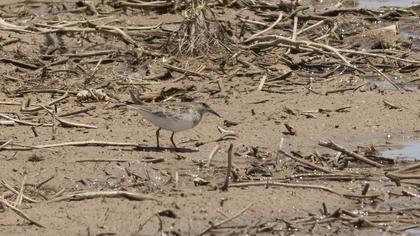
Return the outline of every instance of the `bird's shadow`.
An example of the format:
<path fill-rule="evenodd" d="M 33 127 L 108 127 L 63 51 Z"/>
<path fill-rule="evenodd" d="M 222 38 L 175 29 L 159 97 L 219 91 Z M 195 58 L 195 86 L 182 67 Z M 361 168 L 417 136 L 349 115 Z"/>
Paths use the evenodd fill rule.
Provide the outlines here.
<path fill-rule="evenodd" d="M 167 147 L 152 147 L 142 146 L 138 146 L 134 148 L 134 150 L 148 152 L 163 152 L 165 151 L 177 153 L 190 153 L 197 152 L 200 150 L 183 147 L 179 148 Z"/>

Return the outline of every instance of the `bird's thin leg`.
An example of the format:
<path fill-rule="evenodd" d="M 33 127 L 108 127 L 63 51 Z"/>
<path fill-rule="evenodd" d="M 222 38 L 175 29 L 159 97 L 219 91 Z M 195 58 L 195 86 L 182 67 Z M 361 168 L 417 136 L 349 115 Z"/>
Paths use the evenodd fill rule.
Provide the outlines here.
<path fill-rule="evenodd" d="M 175 149 L 177 149 L 177 147 L 173 139 L 175 132 L 172 132 L 170 139 Z"/>
<path fill-rule="evenodd" d="M 162 128 L 158 128 L 156 132 L 156 142 L 157 146 L 156 144 L 157 148 L 160 148 L 159 141 L 159 133 L 161 129 Z"/>

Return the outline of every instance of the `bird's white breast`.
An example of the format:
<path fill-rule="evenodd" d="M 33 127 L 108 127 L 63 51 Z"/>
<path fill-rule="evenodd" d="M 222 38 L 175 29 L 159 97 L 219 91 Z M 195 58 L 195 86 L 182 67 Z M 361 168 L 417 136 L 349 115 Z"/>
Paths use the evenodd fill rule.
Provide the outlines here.
<path fill-rule="evenodd" d="M 181 118 L 168 117 L 164 117 L 158 116 L 148 112 L 142 111 L 140 111 L 144 118 L 148 120 L 155 125 L 163 129 L 172 131 L 176 132 L 185 130 L 190 129 L 192 128 L 198 124 L 195 120 L 193 116 L 189 115 L 187 115 Z"/>

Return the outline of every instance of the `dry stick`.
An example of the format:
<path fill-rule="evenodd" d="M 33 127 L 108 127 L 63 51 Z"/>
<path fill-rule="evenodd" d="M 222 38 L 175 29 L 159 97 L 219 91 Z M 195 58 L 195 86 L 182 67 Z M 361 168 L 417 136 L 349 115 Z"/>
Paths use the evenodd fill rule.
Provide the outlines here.
<path fill-rule="evenodd" d="M 98 70 L 99 66 L 102 62 L 104 58 L 100 58 L 100 59 L 97 63 L 96 65 L 92 70 L 91 74 L 85 79 L 84 84 L 90 84 L 94 78 L 94 77 Z"/>
<path fill-rule="evenodd" d="M 132 162 L 135 160 L 125 159 L 82 159 L 78 160 L 75 160 L 75 162 Z"/>
<path fill-rule="evenodd" d="M 271 25 L 267 28 L 261 31 L 254 34 L 248 38 L 245 42 L 246 43 L 250 41 L 254 38 L 265 33 L 269 31 L 273 28 L 282 20 L 283 14 L 281 11 L 276 21 Z"/>
<path fill-rule="evenodd" d="M 11 80 L 15 82 L 23 82 L 23 79 L 13 77 L 9 75 L 1 75 L 4 77 L 9 80 Z"/>
<path fill-rule="evenodd" d="M 220 150 L 220 146 L 218 143 L 212 150 L 208 158 L 207 167 L 210 167 L 211 166 L 211 162 L 216 153 Z"/>
<path fill-rule="evenodd" d="M 226 175 L 225 181 L 222 187 L 221 188 L 222 191 L 226 191 L 228 190 L 230 174 L 231 174 L 232 164 L 232 156 L 233 144 L 231 143 L 228 150 L 228 163 Z"/>
<path fill-rule="evenodd" d="M 139 47 L 139 46 L 135 40 L 134 40 L 122 30 L 119 28 L 115 26 L 98 26 L 97 29 L 110 32 L 112 33 L 116 33 L 115 32 L 123 38 L 124 40 L 125 41 L 135 46 L 135 47 Z M 110 30 L 112 31 L 109 31 Z"/>
<path fill-rule="evenodd" d="M 338 174 L 334 173 L 330 174 L 324 174 L 311 173 L 307 174 L 297 174 L 289 176 L 288 178 L 292 179 L 307 180 L 340 180 L 344 181 L 353 180 L 370 180 L 370 178 L 366 176 L 362 175 L 342 174 Z"/>
<path fill-rule="evenodd" d="M 266 42 L 267 46 L 274 46 L 278 45 L 282 42 L 288 44 L 286 45 L 300 46 L 315 47 L 310 49 L 315 50 L 321 53 L 323 53 L 323 51 L 316 48 L 320 48 L 325 49 L 332 52 L 335 56 L 342 60 L 346 65 L 352 67 L 351 63 L 342 55 L 340 54 L 339 50 L 331 46 L 324 44 L 303 40 L 298 40 L 294 41 L 289 38 L 278 35 L 271 35 L 267 37 L 276 39 L 273 42 L 267 43 Z M 251 49 L 260 47 L 263 43 L 258 43 L 260 44 L 248 46 L 248 49 Z"/>
<path fill-rule="evenodd" d="M 3 18 L 0 18 L 0 23 L 1 29 L 11 29 L 24 30 L 28 28 L 28 26 L 21 26 L 6 22 Z"/>
<path fill-rule="evenodd" d="M 240 187 L 259 186 L 277 186 L 282 187 L 301 188 L 307 188 L 323 190 L 328 192 L 336 194 L 342 196 L 342 194 L 341 194 L 335 190 L 334 189 L 319 185 L 314 185 L 294 184 L 277 182 L 273 182 L 263 181 L 261 182 L 252 182 L 236 183 L 230 184 L 230 187 Z"/>
<path fill-rule="evenodd" d="M 416 164 L 409 165 L 402 168 L 396 171 L 395 173 L 401 173 L 403 172 L 410 171 L 420 168 L 420 163 L 414 163 Z"/>
<path fill-rule="evenodd" d="M 354 8 L 350 7 L 348 8 L 334 8 L 326 10 L 322 12 L 317 13 L 316 15 L 321 16 L 336 16 L 340 13 L 347 13 L 352 12 L 356 13 L 372 15 L 369 13 L 383 14 L 384 12 L 385 11 L 377 10 L 368 10 L 361 8 Z"/>
<path fill-rule="evenodd" d="M 77 95 L 79 93 L 76 91 L 72 91 L 56 89 L 35 89 L 31 90 L 27 90 L 19 92 L 18 94 L 23 95 L 23 94 L 32 93 L 61 93 L 63 94 L 68 93 L 73 95 Z"/>
<path fill-rule="evenodd" d="M 348 49 L 337 49 L 338 51 L 342 53 L 346 53 L 360 55 L 375 57 L 377 57 L 385 59 L 392 59 L 398 61 L 399 61 L 416 64 L 420 64 L 420 61 L 405 59 L 393 56 L 380 54 L 370 53 L 361 51 L 357 51 Z"/>
<path fill-rule="evenodd" d="M 319 47 L 330 51 L 343 61 L 347 67 L 354 68 L 348 60 L 342 55 L 340 53 L 337 49 L 331 46 L 324 44 L 319 43 L 315 43 L 308 41 L 296 41 L 304 44 L 308 46 L 312 46 L 316 48 L 314 50 L 322 52 L 315 47 Z"/>
<path fill-rule="evenodd" d="M 417 229 L 419 226 L 419 224 L 413 224 L 397 229 L 397 231 L 402 232 L 404 232 L 411 229 Z"/>
<path fill-rule="evenodd" d="M 246 23 L 254 24 L 260 26 L 269 27 L 270 25 L 266 23 L 257 21 L 256 20 L 252 20 L 244 18 L 238 17 L 238 19 L 241 23 L 245 22 Z"/>
<path fill-rule="evenodd" d="M 327 206 L 326 206 L 325 202 L 322 202 L 322 206 L 323 212 L 322 210 L 323 215 L 328 216 L 329 215 Z"/>
<path fill-rule="evenodd" d="M 386 173 L 385 172 L 385 177 L 386 176 L 391 179 L 401 180 L 404 179 L 420 179 L 420 174 L 402 174 L 390 172 Z"/>
<path fill-rule="evenodd" d="M 26 26 L 20 26 L 12 24 L 7 22 L 1 18 L 0 19 L 0 26 L 7 27 L 22 29 L 24 29 L 28 27 Z"/>
<path fill-rule="evenodd" d="M 293 28 L 292 39 L 291 37 L 292 41 L 296 41 L 297 35 L 298 18 L 297 16 L 296 16 L 294 16 L 294 23 Z"/>
<path fill-rule="evenodd" d="M 50 111 L 50 110 L 45 107 L 41 105 L 42 108 L 44 109 L 53 116 L 56 120 L 60 122 L 60 124 L 64 127 L 75 127 L 93 129 L 97 129 L 97 126 L 90 125 L 78 123 L 68 121 L 61 118 L 57 117 L 55 113 Z"/>
<path fill-rule="evenodd" d="M 46 64 L 34 72 L 42 72 L 44 70 L 48 69 L 50 67 L 67 63 L 69 59 L 70 58 L 62 58 L 64 59 L 57 60 L 51 63 L 47 64 Z M 49 73 L 50 72 L 51 73 L 55 71 L 57 72 L 64 71 L 70 71 L 77 74 L 77 72 L 70 70 L 65 69 L 59 70 L 60 69 L 54 70 L 50 69 Z M 49 55 L 45 55 L 45 57 L 49 57 L 53 58 L 53 56 Z"/>
<path fill-rule="evenodd" d="M 127 85 L 142 86 L 146 85 L 161 84 L 158 82 L 123 82 L 117 81 L 116 83 L 117 85 L 121 85 L 125 86 Z"/>
<path fill-rule="evenodd" d="M 93 59 L 89 60 L 84 60 L 79 63 L 78 66 L 80 65 L 91 64 L 95 64 L 101 59 Z M 104 59 L 102 57 L 102 64 L 109 63 L 117 61 L 116 60 L 112 58 L 108 58 Z"/>
<path fill-rule="evenodd" d="M 17 207 L 21 205 L 23 196 L 23 192 L 27 176 L 25 175 L 27 174 L 25 174 L 22 181 L 21 188 L 16 199 L 14 206 Z"/>
<path fill-rule="evenodd" d="M 61 4 L 66 3 L 74 3 L 74 1 L 72 0 L 16 0 L 14 1 L 8 1 L 0 3 L 0 7 L 2 7 L 12 5 L 25 4 L 29 4 L 34 3 L 32 4 L 41 3 L 49 4 L 53 3 L 57 3 Z"/>
<path fill-rule="evenodd" d="M 25 97 L 21 102 L 21 111 L 25 109 L 30 106 L 30 101 L 32 100 L 28 97 Z"/>
<path fill-rule="evenodd" d="M 23 151 L 35 149 L 39 149 L 48 151 L 53 152 L 57 152 L 59 151 L 52 149 L 54 150 L 50 150 L 46 148 L 38 147 L 32 145 L 28 145 L 12 143 L 12 144 L 9 145 L 14 146 L 20 147 L 22 148 L 10 147 L 6 147 L 2 149 L 5 150 L 16 150 Z"/>
<path fill-rule="evenodd" d="M 19 40 L 18 38 L 15 38 L 11 39 L 4 41 L 0 43 L 0 48 L 4 47 L 4 46 L 18 42 Z"/>
<path fill-rule="evenodd" d="M 402 190 L 402 193 L 408 196 L 420 198 L 420 195 L 415 193 L 410 192 L 407 190 Z"/>
<path fill-rule="evenodd" d="M 146 224 L 154 217 L 157 217 L 159 221 L 159 227 L 157 231 L 158 232 L 162 232 L 162 223 L 160 217 L 158 217 L 159 215 L 155 213 L 156 214 L 151 214 L 144 222 L 139 224 L 137 232 L 137 235 L 140 235 L 140 233 L 143 229 Z"/>
<path fill-rule="evenodd" d="M 37 33 L 33 31 L 27 31 L 29 30 L 22 29 L 11 27 L 0 27 L 0 31 L 9 31 L 21 33 Z"/>
<path fill-rule="evenodd" d="M 181 73 L 185 74 L 183 75 L 188 75 L 201 77 L 205 79 L 209 79 L 210 78 L 206 75 L 202 74 L 198 72 L 193 71 L 181 68 L 171 65 L 167 64 L 163 64 L 164 68 Z"/>
<path fill-rule="evenodd" d="M 257 90 L 261 91 L 264 86 L 265 83 L 267 78 L 267 75 L 265 75 L 261 78 L 260 83 L 257 89 Z"/>
<path fill-rule="evenodd" d="M 177 170 L 175 173 L 175 189 L 179 189 L 179 173 Z"/>
<path fill-rule="evenodd" d="M 50 200 L 50 202 L 67 201 L 76 201 L 88 199 L 99 198 L 115 198 L 120 197 L 125 198 L 129 200 L 139 201 L 148 200 L 159 201 L 155 198 L 147 195 L 131 192 L 125 191 L 99 191 L 95 192 L 88 192 L 72 193 L 66 196 L 65 196 Z"/>
<path fill-rule="evenodd" d="M 13 141 L 13 139 L 10 139 L 4 143 L 0 146 L 0 150 L 7 146 L 7 145 Z"/>
<path fill-rule="evenodd" d="M 91 33 L 101 31 L 105 33 L 116 34 L 120 36 L 125 37 L 127 37 L 123 39 L 130 43 L 136 43 L 128 34 L 132 33 L 130 32 L 126 33 L 120 29 L 121 28 L 114 26 L 103 25 L 99 26 L 96 26 L 96 28 L 83 28 L 79 27 L 57 26 L 49 26 L 53 29 L 47 29 L 40 32 L 42 34 L 47 34 L 57 32 L 63 32 L 61 33 L 70 32 L 74 32 Z M 137 27 L 124 27 L 124 30 L 130 31 L 137 30 L 148 30 L 160 28 L 159 27 L 163 24 L 161 23 L 158 24 L 153 26 Z M 101 55 L 110 54 L 105 52 L 114 52 L 114 50 L 106 50 L 102 52 L 104 52 L 105 53 L 100 53 L 102 51 L 97 51 L 101 54 L 94 54 L 97 56 Z M 75 57 L 79 57 L 77 54 L 63 54 L 63 56 Z M 122 34 L 116 30 L 114 29 L 119 29 L 124 33 Z M 80 57 L 85 57 L 86 56 L 82 56 Z"/>
<path fill-rule="evenodd" d="M 356 91 L 362 87 L 366 85 L 370 84 L 369 80 L 368 82 L 366 82 L 358 86 L 354 87 L 354 89 L 352 90 Z"/>
<path fill-rule="evenodd" d="M 319 144 L 321 146 L 329 148 L 343 153 L 349 156 L 368 164 L 377 167 L 383 167 L 383 165 L 377 162 L 371 160 L 361 155 L 348 150 L 338 145 L 332 141 L 331 140 L 328 142 L 324 142 L 320 141 Z"/>
<path fill-rule="evenodd" d="M 64 188 L 62 189 L 56 193 L 52 196 L 51 197 L 50 199 L 54 199 L 59 197 L 60 196 L 64 193 L 66 189 Z"/>
<path fill-rule="evenodd" d="M 44 109 L 45 109 L 45 107 L 53 105 L 69 97 L 69 93 L 67 92 L 60 97 L 54 100 L 49 102 L 45 105 L 40 105 L 37 107 L 33 108 L 29 108 L 21 109 L 22 112 L 33 112 L 38 111 Z"/>
<path fill-rule="evenodd" d="M 157 25 L 145 26 L 138 26 L 124 27 L 124 29 L 129 31 L 130 30 L 148 30 L 157 29 L 162 28 L 160 27 L 164 24 L 162 22 L 160 23 L 155 24 Z"/>
<path fill-rule="evenodd" d="M 138 45 L 135 40 L 134 40 L 127 34 L 122 30 L 119 28 L 115 26 L 96 26 L 96 28 L 87 28 L 67 27 L 56 28 L 52 29 L 44 30 L 40 33 L 45 34 L 55 32 L 95 32 L 99 30 L 105 33 L 108 33 L 116 35 L 121 36 L 124 41 L 128 43 L 132 44 L 137 47 L 138 47 Z M 99 54 L 95 54 L 98 55 L 109 54 L 107 53 L 103 53 Z M 71 56 L 71 54 L 63 54 Z M 75 57 L 79 57 L 76 54 Z M 106 50 L 109 51 L 114 51 L 112 50 Z"/>
<path fill-rule="evenodd" d="M 6 79 L 4 80 L 10 80 L 16 82 L 23 83 L 24 80 L 20 78 L 18 78 L 5 74 L 1 75 Z M 410 82 L 414 82 L 416 80 L 412 81 L 414 80 L 410 81 Z"/>
<path fill-rule="evenodd" d="M 396 84 L 386 75 L 378 69 L 372 65 L 369 65 L 369 67 L 373 69 L 382 76 L 386 80 L 397 89 L 401 91 L 404 89 L 401 88 Z"/>
<path fill-rule="evenodd" d="M 326 95 L 337 93 L 342 93 L 346 91 L 352 91 L 354 92 L 356 88 L 354 87 L 348 87 L 350 88 L 345 88 L 332 90 L 326 91 L 325 94 Z"/>
<path fill-rule="evenodd" d="M 9 190 L 17 195 L 19 194 L 19 191 L 18 191 L 9 185 L 6 181 L 2 180 L 1 183 L 5 188 L 9 189 Z M 26 196 L 27 195 L 22 194 L 22 198 L 31 203 L 38 203 L 38 201 Z"/>
<path fill-rule="evenodd" d="M 243 214 L 246 211 L 254 204 L 252 203 L 250 203 L 250 204 L 234 215 L 220 222 L 214 224 L 210 226 L 199 234 L 199 236 L 201 236 L 205 234 L 213 229 L 214 229 L 228 222 L 229 222 Z"/>
<path fill-rule="evenodd" d="M 119 146 L 134 147 L 138 147 L 138 144 L 134 143 L 123 143 L 113 142 L 99 141 L 91 140 L 89 141 L 82 141 L 68 142 L 52 144 L 40 145 L 35 146 L 25 145 L 20 145 L 27 148 L 25 150 L 37 149 L 42 148 L 64 147 L 62 146 Z M 6 146 L 5 150 L 14 150 L 11 148 L 7 148 Z M 12 145 L 16 145 L 18 144 L 14 144 Z"/>
<path fill-rule="evenodd" d="M 62 33 L 69 32 L 81 32 L 85 33 L 92 32 L 96 32 L 97 30 L 93 28 L 87 28 L 69 27 L 63 27 L 61 28 L 57 28 L 45 30 L 41 31 L 40 34 L 47 34 L 57 32 L 64 32 Z M 69 54 L 63 54 L 63 56 L 67 55 Z"/>
<path fill-rule="evenodd" d="M 104 50 L 102 51 L 98 51 L 88 52 L 72 54 L 63 54 L 63 56 L 66 56 L 70 58 L 77 58 L 90 57 L 106 55 L 111 54 L 115 52 L 115 50 Z"/>
<path fill-rule="evenodd" d="M 419 211 L 420 209 L 420 207 L 409 207 L 405 208 L 392 208 L 389 210 L 382 210 L 384 211 L 376 210 L 367 210 L 367 213 L 371 216 L 383 214 L 389 215 L 387 214 L 397 214 L 401 215 L 408 212 L 415 211 Z"/>
<path fill-rule="evenodd" d="M 217 126 L 218 131 L 223 134 L 237 135 L 235 132 L 235 131 L 225 129 L 220 126 Z"/>
<path fill-rule="evenodd" d="M 52 114 L 51 112 L 52 120 L 52 125 L 53 123 L 52 130 L 52 135 L 51 133 L 52 137 L 51 137 L 53 141 L 54 139 L 55 141 L 56 127 L 56 117 L 55 113 L 56 111 L 56 107 L 54 107 Z"/>
<path fill-rule="evenodd" d="M 303 226 L 308 225 L 316 225 L 329 223 L 339 220 L 339 218 L 335 217 L 330 218 L 332 217 L 330 217 L 321 219 L 313 219 L 313 217 L 310 218 L 312 219 L 311 221 L 303 222 L 295 222 Z"/>
<path fill-rule="evenodd" d="M 113 21 L 112 18 L 114 16 L 109 16 L 107 17 L 102 17 L 94 19 L 84 20 L 78 21 L 62 22 L 58 22 L 58 24 L 53 25 L 38 23 L 33 24 L 38 27 L 55 28 L 60 28 L 74 26 L 80 24 L 84 25 L 89 23 L 97 21 L 101 21 L 109 19 L 111 19 L 112 20 L 106 23 L 118 22 L 119 20 L 114 19 Z"/>
<path fill-rule="evenodd" d="M 38 189 L 42 186 L 49 182 L 56 177 L 54 176 L 56 175 L 52 175 L 52 176 L 44 180 L 39 183 L 38 182 L 35 186 L 36 189 Z"/>
<path fill-rule="evenodd" d="M 362 195 L 366 195 L 370 187 L 370 184 L 368 183 L 367 182 L 362 190 Z"/>
<path fill-rule="evenodd" d="M 391 109 L 402 109 L 402 107 L 395 105 L 392 103 L 388 101 L 384 100 L 383 101 L 384 105 L 390 108 Z"/>
<path fill-rule="evenodd" d="M 364 199 L 368 199 L 377 198 L 381 196 L 382 194 L 377 193 L 377 194 L 362 195 L 360 194 L 344 193 L 341 195 L 348 198 L 355 198 Z"/>
<path fill-rule="evenodd" d="M 305 32 L 314 28 L 318 26 L 323 24 L 325 21 L 326 20 L 322 20 L 312 25 L 297 32 L 296 35 L 297 36 L 303 33 L 304 32 Z"/>
<path fill-rule="evenodd" d="M 18 215 L 31 223 L 39 227 L 44 228 L 46 227 L 44 226 L 38 222 L 34 220 L 30 217 L 17 208 L 12 205 L 5 200 L 4 198 L 0 197 L 0 203 L 4 205 L 12 210 Z"/>
<path fill-rule="evenodd" d="M 279 161 L 280 155 L 279 155 L 282 150 L 283 145 L 284 141 L 284 140 L 283 136 L 280 140 L 277 150 L 275 159 L 276 163 L 275 161 L 276 165 L 276 168 L 277 170 L 277 166 Z"/>
<path fill-rule="evenodd" d="M 147 55 L 157 57 L 161 57 L 167 55 L 167 54 L 162 53 L 154 51 L 151 51 L 143 48 L 143 47 L 139 47 L 135 49 L 139 52 L 139 56 Z"/>
<path fill-rule="evenodd" d="M 301 158 L 294 157 L 294 156 L 289 154 L 282 150 L 278 150 L 278 152 L 294 160 L 310 167 L 313 169 L 321 171 L 325 173 L 333 173 L 333 172 L 329 170 L 315 164 L 305 160 Z"/>
<path fill-rule="evenodd" d="M 128 159 L 83 159 L 77 160 L 74 162 L 135 162 L 152 163 L 156 163 L 163 162 L 166 160 L 163 158 L 153 158 L 149 159 L 136 160 Z"/>
<path fill-rule="evenodd" d="M 97 101 L 99 101 L 99 98 L 98 98 L 93 90 L 94 89 L 87 89 L 87 90 L 93 98 Z"/>
<path fill-rule="evenodd" d="M 48 124 L 36 123 L 24 121 L 16 119 L 13 118 L 8 116 L 1 113 L 0 112 L 0 117 L 4 118 L 5 119 L 13 121 L 19 124 L 33 126 L 41 126 L 48 127 L 52 126 L 52 124 Z"/>
<path fill-rule="evenodd" d="M 39 68 L 39 66 L 32 64 L 27 63 L 13 59 L 5 58 L 0 58 L 0 62 L 6 63 L 10 63 L 18 67 L 24 68 L 27 69 L 35 70 Z"/>
<path fill-rule="evenodd" d="M 82 113 L 85 113 L 89 111 L 97 109 L 96 108 L 96 106 L 92 106 L 92 107 L 85 108 L 80 110 L 69 112 L 62 114 L 57 115 L 60 117 L 63 117 L 75 115 Z"/>
<path fill-rule="evenodd" d="M 123 6 L 128 7 L 139 8 L 143 9 L 144 8 L 166 8 L 172 6 L 174 3 L 171 1 L 163 1 L 145 2 L 146 1 L 139 2 L 135 2 L 119 1 L 118 4 L 118 6 Z"/>
<path fill-rule="evenodd" d="M 228 133 L 226 134 L 222 134 L 219 138 L 203 142 L 198 142 L 196 145 L 200 146 L 206 144 L 214 142 L 218 142 L 228 140 L 236 139 L 237 135 L 238 134 L 234 134 Z"/>

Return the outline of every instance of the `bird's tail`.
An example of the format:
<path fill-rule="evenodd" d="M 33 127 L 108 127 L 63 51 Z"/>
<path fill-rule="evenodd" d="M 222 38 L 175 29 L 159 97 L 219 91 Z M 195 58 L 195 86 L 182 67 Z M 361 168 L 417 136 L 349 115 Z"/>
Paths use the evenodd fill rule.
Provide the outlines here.
<path fill-rule="evenodd" d="M 132 100 L 135 104 L 145 104 L 138 98 L 138 94 L 133 90 L 129 90 L 130 95 Z"/>

